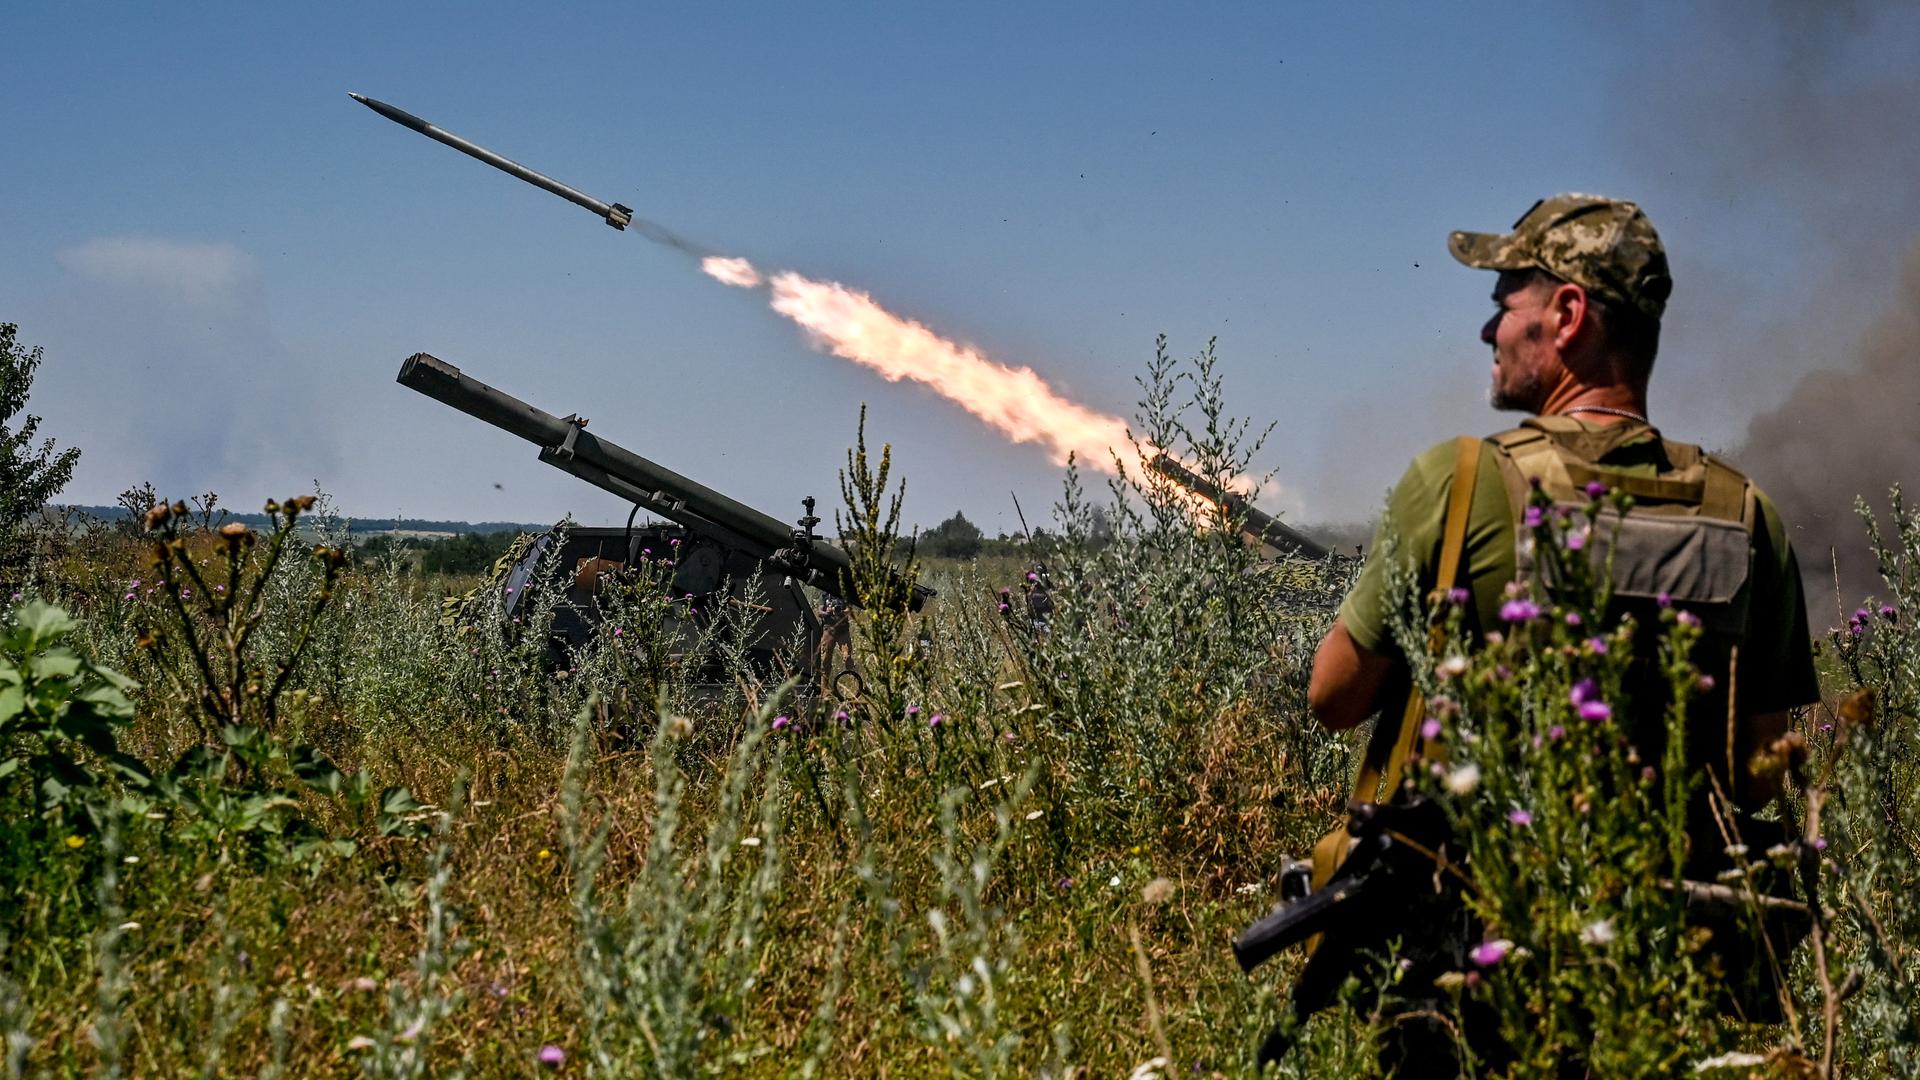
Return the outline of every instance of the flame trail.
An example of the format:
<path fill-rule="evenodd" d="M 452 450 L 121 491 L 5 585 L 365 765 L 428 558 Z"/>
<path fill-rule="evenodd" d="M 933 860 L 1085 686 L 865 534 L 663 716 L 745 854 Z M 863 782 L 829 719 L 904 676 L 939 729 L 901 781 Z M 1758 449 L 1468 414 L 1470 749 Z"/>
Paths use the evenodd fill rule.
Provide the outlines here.
<path fill-rule="evenodd" d="M 701 270 L 725 284 L 746 288 L 768 285 L 772 309 L 804 328 L 815 347 L 874 370 L 890 381 L 912 380 L 928 386 L 1014 441 L 1041 444 L 1056 464 L 1065 464 L 1070 457 L 1086 466 L 1113 473 L 1117 454 L 1126 469 L 1140 467 L 1145 446 L 1136 451 L 1123 419 L 1096 411 L 1065 398 L 1030 368 L 1009 366 L 941 336 L 919 322 L 891 314 L 866 293 L 838 283 L 816 281 L 787 270 L 764 278 L 746 259 L 711 256 L 702 260 Z"/>

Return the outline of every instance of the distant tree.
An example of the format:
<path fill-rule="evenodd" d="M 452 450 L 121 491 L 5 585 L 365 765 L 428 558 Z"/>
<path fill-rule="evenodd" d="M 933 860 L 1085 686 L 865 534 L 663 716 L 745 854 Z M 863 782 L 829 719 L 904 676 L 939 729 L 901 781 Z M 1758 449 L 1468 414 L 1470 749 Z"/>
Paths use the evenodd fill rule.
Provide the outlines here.
<path fill-rule="evenodd" d="M 1103 548 L 1112 542 L 1115 537 L 1116 531 L 1112 513 L 1106 506 L 1095 504 L 1089 508 L 1089 519 L 1087 539 L 1089 546 L 1096 549 Z"/>
<path fill-rule="evenodd" d="M 43 350 L 37 346 L 24 350 L 16 341 L 17 324 L 0 322 L 0 564 L 17 564 L 24 555 L 21 539 L 22 526 L 68 483 L 81 452 L 73 447 L 56 452 L 52 438 L 35 448 L 33 442 L 41 420 L 38 416 L 22 414 L 28 398 L 33 375 L 43 359 Z M 16 428 L 13 423 L 16 416 L 21 417 Z"/>
<path fill-rule="evenodd" d="M 962 512 L 957 513 L 922 535 L 920 539 L 921 551 L 935 557 L 969 559 L 978 555 L 983 545 L 983 535 L 980 529 L 966 518 Z"/>

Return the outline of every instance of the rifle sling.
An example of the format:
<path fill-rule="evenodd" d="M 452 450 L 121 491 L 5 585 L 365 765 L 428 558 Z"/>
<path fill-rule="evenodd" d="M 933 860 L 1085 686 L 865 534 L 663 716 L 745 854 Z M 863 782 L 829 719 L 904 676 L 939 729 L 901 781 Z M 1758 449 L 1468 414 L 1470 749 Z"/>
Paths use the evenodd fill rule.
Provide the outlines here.
<path fill-rule="evenodd" d="M 1397 788 L 1425 713 L 1423 700 L 1416 687 L 1412 688 L 1397 727 L 1390 726 L 1385 715 L 1376 723 L 1355 781 L 1354 802 L 1380 802 L 1383 767 L 1388 783 L 1385 798 L 1390 799 Z M 1456 441 L 1456 454 L 1434 595 L 1443 595 L 1455 585 L 1464 549 L 1470 509 L 1477 477 L 1481 440 L 1463 436 Z M 1352 837 L 1345 822 L 1316 842 L 1312 855 L 1312 889 L 1323 889 L 1349 853 Z M 1324 935 L 1316 933 L 1307 940 L 1308 956 L 1315 956 Z"/>

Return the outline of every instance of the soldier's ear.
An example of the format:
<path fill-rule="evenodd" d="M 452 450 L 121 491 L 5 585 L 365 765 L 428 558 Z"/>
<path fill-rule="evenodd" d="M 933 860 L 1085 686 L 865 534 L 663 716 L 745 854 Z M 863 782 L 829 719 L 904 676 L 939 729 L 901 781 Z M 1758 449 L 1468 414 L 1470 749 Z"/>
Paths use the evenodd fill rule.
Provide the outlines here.
<path fill-rule="evenodd" d="M 1546 305 L 1554 320 L 1556 347 L 1565 352 L 1580 335 L 1596 332 L 1594 313 L 1585 290 L 1577 284 L 1564 282 L 1555 287 Z"/>

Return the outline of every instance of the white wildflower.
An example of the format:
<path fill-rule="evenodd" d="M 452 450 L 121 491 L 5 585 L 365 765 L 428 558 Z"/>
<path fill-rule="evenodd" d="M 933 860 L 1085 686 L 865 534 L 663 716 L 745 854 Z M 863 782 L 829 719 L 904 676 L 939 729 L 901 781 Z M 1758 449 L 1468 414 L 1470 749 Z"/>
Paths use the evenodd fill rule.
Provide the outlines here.
<path fill-rule="evenodd" d="M 1580 940 L 1585 944 L 1592 946 L 1604 946 L 1615 940 L 1616 932 L 1610 919 L 1601 919 L 1584 926 L 1580 932 Z"/>
<path fill-rule="evenodd" d="M 1478 786 L 1481 781 L 1481 771 L 1477 765 L 1469 763 L 1448 773 L 1445 779 L 1445 786 L 1449 793 L 1463 797 L 1471 794 Z"/>

